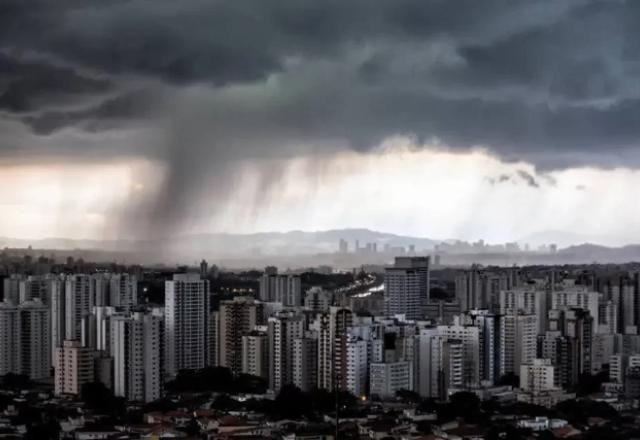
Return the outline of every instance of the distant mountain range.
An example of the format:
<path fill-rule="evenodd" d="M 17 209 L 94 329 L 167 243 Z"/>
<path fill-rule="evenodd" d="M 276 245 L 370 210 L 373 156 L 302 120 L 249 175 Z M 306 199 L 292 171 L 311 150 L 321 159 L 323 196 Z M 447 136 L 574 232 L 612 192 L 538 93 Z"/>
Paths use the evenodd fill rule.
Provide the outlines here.
<path fill-rule="evenodd" d="M 369 243 L 376 243 L 380 253 L 386 245 L 397 247 L 414 245 L 417 253 L 431 253 L 436 245 L 445 241 L 421 237 L 413 237 L 362 229 L 337 229 L 317 232 L 298 231 L 245 234 L 212 233 L 183 235 L 161 240 L 79 240 L 60 238 L 29 240 L 0 237 L 0 247 L 21 248 L 31 247 L 35 250 L 55 250 L 68 252 L 73 250 L 94 251 L 104 255 L 106 259 L 120 259 L 129 261 L 178 262 L 193 262 L 201 258 L 249 262 L 258 265 L 265 261 L 286 261 L 287 265 L 295 266 L 301 264 L 341 264 L 345 265 L 388 262 L 391 256 L 378 254 L 376 258 L 362 253 L 360 258 L 353 254 L 356 240 L 362 249 Z M 588 263 L 592 262 L 613 263 L 640 261 L 640 245 L 629 245 L 614 247 L 586 243 L 591 237 L 554 231 L 548 231 L 523 238 L 519 243 L 529 243 L 533 249 L 540 244 L 556 243 L 560 249 L 554 254 L 511 254 L 514 258 L 499 254 L 466 254 L 448 255 L 443 259 L 449 264 L 466 264 L 473 262 L 488 264 L 512 264 L 516 262 L 546 263 L 575 262 Z M 349 255 L 336 254 L 340 238 L 348 242 Z"/>
<path fill-rule="evenodd" d="M 58 238 L 50 238 L 35 240 L 19 239 L 0 237 L 0 246 L 16 248 L 55 249 L 67 250 L 82 249 L 124 252 L 153 252 L 157 250 L 172 249 L 184 254 L 197 255 L 242 255 L 246 254 L 279 255 L 301 255 L 331 252 L 337 252 L 339 239 L 348 241 L 349 251 L 353 252 L 357 240 L 360 247 L 365 247 L 366 243 L 376 243 L 380 251 L 387 243 L 390 247 L 415 245 L 417 251 L 430 250 L 441 241 L 427 238 L 405 236 L 362 229 L 337 229 L 313 232 L 298 231 L 243 234 L 215 233 L 183 235 L 165 239 L 149 240 L 90 240 Z"/>
<path fill-rule="evenodd" d="M 603 234 L 597 235 L 590 235 L 564 231 L 554 230 L 535 232 L 516 241 L 522 245 L 528 244 L 534 248 L 542 245 L 555 244 L 561 248 L 583 244 L 595 244 L 605 246 L 624 246 L 629 244 L 629 240 L 625 241 L 617 237 Z"/>

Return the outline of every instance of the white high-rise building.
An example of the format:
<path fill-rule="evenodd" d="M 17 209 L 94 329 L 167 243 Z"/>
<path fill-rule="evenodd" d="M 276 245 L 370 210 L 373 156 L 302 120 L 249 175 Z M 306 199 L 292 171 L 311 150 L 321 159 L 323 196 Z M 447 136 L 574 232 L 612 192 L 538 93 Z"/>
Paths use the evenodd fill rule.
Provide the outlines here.
<path fill-rule="evenodd" d="M 106 353 L 110 355 L 112 350 L 111 329 L 110 322 L 111 316 L 117 316 L 116 308 L 111 306 L 95 306 L 92 311 L 95 334 L 95 349 Z"/>
<path fill-rule="evenodd" d="M 110 306 L 119 306 L 129 308 L 138 303 L 137 292 L 137 281 L 136 277 L 129 274 L 124 273 L 122 274 L 112 274 L 109 281 L 110 286 L 109 290 L 110 296 Z"/>
<path fill-rule="evenodd" d="M 49 305 L 52 281 L 53 278 L 49 275 L 45 276 L 30 276 L 26 279 L 19 282 L 19 299 L 20 303 L 38 298 L 45 304 Z"/>
<path fill-rule="evenodd" d="M 268 381 L 269 378 L 269 350 L 267 333 L 263 331 L 254 330 L 242 336 L 242 373 L 248 374 L 261 377 Z"/>
<path fill-rule="evenodd" d="M 347 331 L 352 325 L 354 317 L 352 311 L 347 308 L 337 307 L 331 306 L 328 314 L 320 314 L 317 319 L 318 341 L 318 388 L 332 390 L 337 379 L 339 384 L 343 384 L 343 378 L 337 377 L 340 372 L 344 370 L 344 364 L 343 347 Z"/>
<path fill-rule="evenodd" d="M 381 398 L 386 398 L 395 397 L 396 392 L 400 390 L 412 390 L 413 381 L 411 364 L 410 362 L 400 361 L 401 362 L 378 363 L 370 363 L 370 395 L 375 395 Z"/>
<path fill-rule="evenodd" d="M 500 291 L 499 296 L 500 314 L 514 314 L 521 313 L 535 315 L 537 319 L 538 334 L 544 334 L 547 328 L 548 296 L 546 291 L 538 288 L 535 286 L 520 287 L 509 290 Z"/>
<path fill-rule="evenodd" d="M 577 308 L 588 311 L 593 319 L 593 328 L 598 330 L 599 322 L 599 293 L 591 291 L 585 286 L 574 286 L 566 285 L 563 290 L 552 292 L 552 308 L 558 310 L 564 310 L 572 308 Z"/>
<path fill-rule="evenodd" d="M 110 322 L 113 351 L 113 390 L 115 395 L 123 397 L 133 401 L 149 402 L 159 398 L 161 391 L 161 350 L 162 322 L 161 318 L 148 313 L 135 312 L 129 316 L 117 316 L 112 318 Z"/>
<path fill-rule="evenodd" d="M 268 319 L 268 332 L 270 356 L 269 386 L 273 390 L 277 391 L 285 385 L 293 383 L 293 370 L 294 340 L 304 337 L 305 327 L 305 322 L 303 316 L 290 311 L 284 311 Z"/>
<path fill-rule="evenodd" d="M 456 318 L 453 325 L 437 327 L 438 334 L 442 336 L 447 340 L 452 340 L 459 341 L 462 345 L 462 357 L 460 367 L 460 378 L 455 378 L 456 383 L 449 386 L 454 386 L 459 388 L 477 386 L 480 382 L 480 329 L 472 325 L 460 325 L 460 318 Z"/>
<path fill-rule="evenodd" d="M 201 369 L 205 367 L 209 358 L 208 350 L 210 349 L 209 336 L 210 315 L 209 304 L 209 281 L 201 279 L 199 274 L 175 274 L 172 280 L 165 281 L 165 338 L 166 374 L 171 377 L 175 376 L 180 369 Z"/>
<path fill-rule="evenodd" d="M 536 358 L 537 348 L 537 317 L 534 315 L 520 314 L 504 315 L 500 318 L 500 375 L 502 376 L 509 373 L 518 374 L 521 365 L 530 363 Z"/>
<path fill-rule="evenodd" d="M 629 356 L 622 354 L 618 354 L 611 356 L 609 363 L 609 380 L 616 383 L 620 384 L 624 384 L 624 379 L 625 373 L 629 363 Z"/>
<path fill-rule="evenodd" d="M 487 309 L 481 310 L 476 309 L 469 311 L 466 315 L 466 319 L 468 324 L 474 325 L 479 328 L 480 345 L 479 349 L 480 365 L 480 375 L 481 381 L 486 381 L 490 383 L 495 383 L 499 377 L 499 351 L 500 347 L 499 340 L 499 315 L 495 315 L 491 313 Z"/>
<path fill-rule="evenodd" d="M 92 351 L 88 348 L 82 347 L 80 341 L 72 340 L 70 341 L 64 341 L 62 347 L 57 348 L 55 367 L 54 394 L 59 395 L 65 394 L 80 395 L 83 385 L 94 381 L 94 359 Z"/>
<path fill-rule="evenodd" d="M 533 359 L 532 362 L 521 365 L 520 370 L 520 387 L 522 390 L 536 393 L 555 389 L 554 378 L 554 367 L 549 359 Z"/>
<path fill-rule="evenodd" d="M 388 315 L 405 315 L 407 319 L 415 320 L 424 318 L 424 305 L 428 302 L 429 296 L 429 257 L 396 257 L 394 266 L 385 268 L 385 300 L 386 310 Z"/>
<path fill-rule="evenodd" d="M 92 287 L 92 277 L 84 274 L 74 274 L 66 277 L 65 282 L 64 294 L 65 304 L 64 312 L 65 318 L 64 322 L 65 330 L 65 340 L 76 340 L 80 341 L 82 336 L 82 318 L 90 314 L 94 303 L 94 298 Z"/>
<path fill-rule="evenodd" d="M 361 396 L 366 395 L 367 376 L 369 365 L 368 352 L 369 350 L 368 341 L 352 336 L 347 336 L 345 346 L 345 359 L 346 363 L 344 383 L 346 390 L 356 396 Z"/>

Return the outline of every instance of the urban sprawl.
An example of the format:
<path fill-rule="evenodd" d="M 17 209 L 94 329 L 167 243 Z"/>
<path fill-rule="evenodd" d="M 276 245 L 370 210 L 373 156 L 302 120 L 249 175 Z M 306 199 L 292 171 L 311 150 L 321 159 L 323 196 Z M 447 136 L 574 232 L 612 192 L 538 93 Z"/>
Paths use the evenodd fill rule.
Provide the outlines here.
<path fill-rule="evenodd" d="M 578 439 L 639 438 L 640 358 L 640 265 L 568 265 L 507 267 L 489 266 L 447 267 L 434 258 L 417 255 L 414 247 L 401 250 L 386 266 L 363 266 L 348 271 L 324 267 L 293 271 L 269 267 L 262 270 L 225 270 L 203 262 L 197 267 L 164 268 L 105 264 L 32 255 L 30 250 L 0 252 L 2 299 L 0 306 L 0 439 L 224 439 L 228 438 L 339 439 Z M 338 252 L 346 252 L 346 243 L 341 239 Z"/>

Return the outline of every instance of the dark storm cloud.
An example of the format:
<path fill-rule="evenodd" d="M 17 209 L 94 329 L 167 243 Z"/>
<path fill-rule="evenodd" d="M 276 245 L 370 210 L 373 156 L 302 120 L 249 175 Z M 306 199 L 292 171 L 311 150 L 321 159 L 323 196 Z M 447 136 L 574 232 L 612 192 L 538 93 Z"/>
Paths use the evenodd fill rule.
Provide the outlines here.
<path fill-rule="evenodd" d="M 23 121 L 40 140 L 20 143 L 47 147 L 47 137 L 55 135 L 59 147 L 61 134 L 78 129 L 97 137 L 138 124 L 160 133 L 164 144 L 132 145 L 130 151 L 165 161 L 168 166 L 166 196 L 157 210 L 177 212 L 198 193 L 206 177 L 216 176 L 217 186 L 203 196 L 215 198 L 233 186 L 234 162 L 242 158 L 290 156 L 310 152 L 330 152 L 337 148 L 369 149 L 392 135 L 409 135 L 421 142 L 436 138 L 452 148 L 463 149 L 481 145 L 505 159 L 530 161 L 542 170 L 582 165 L 639 167 L 638 145 L 640 105 L 640 3 L 631 1 L 385 0 L 266 0 L 255 2 L 196 0 L 4 0 L 0 5 L 0 37 L 4 53 L 15 54 L 11 62 L 26 65 L 21 54 L 37 54 L 41 61 L 28 71 L 5 69 L 0 106 L 6 117 Z M 20 154 L 16 147 L 0 151 L 4 157 Z M 533 186 L 540 184 L 534 179 L 519 176 Z"/>
<path fill-rule="evenodd" d="M 104 79 L 91 77 L 83 75 L 71 68 L 52 65 L 47 62 L 25 59 L 19 55 L 0 52 L 0 109 L 16 113 L 27 112 L 40 109 L 50 104 L 71 103 L 76 99 L 82 96 L 106 92 L 110 87 L 109 82 Z"/>

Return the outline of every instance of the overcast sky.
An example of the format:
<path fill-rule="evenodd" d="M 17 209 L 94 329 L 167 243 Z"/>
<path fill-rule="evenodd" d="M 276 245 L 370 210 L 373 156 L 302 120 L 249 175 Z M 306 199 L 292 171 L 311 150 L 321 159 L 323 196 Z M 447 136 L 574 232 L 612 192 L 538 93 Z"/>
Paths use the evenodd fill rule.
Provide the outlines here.
<path fill-rule="evenodd" d="M 597 236 L 607 243 L 639 242 L 640 226 L 637 190 L 640 186 L 640 1 L 390 0 L 263 0 L 254 2 L 198 0 L 2 0 L 0 10 L 0 236 L 31 237 L 143 238 L 189 232 L 226 231 L 231 232 L 358 227 L 437 238 L 515 240 L 540 231 L 557 230 Z"/>

